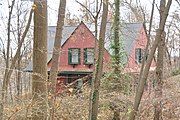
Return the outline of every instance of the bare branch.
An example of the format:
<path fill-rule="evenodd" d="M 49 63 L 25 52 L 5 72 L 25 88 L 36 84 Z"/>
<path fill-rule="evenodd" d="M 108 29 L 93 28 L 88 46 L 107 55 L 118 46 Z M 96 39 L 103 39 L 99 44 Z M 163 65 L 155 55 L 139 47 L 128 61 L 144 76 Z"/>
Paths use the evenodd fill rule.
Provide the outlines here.
<path fill-rule="evenodd" d="M 76 0 L 75 1 L 88 11 L 91 16 L 95 19 L 96 19 L 96 15 L 95 17 L 92 12 L 84 5 L 80 2 Z"/>
<path fill-rule="evenodd" d="M 18 54 L 19 56 L 18 52 L 20 52 L 20 50 L 24 41 L 25 38 L 30 27 L 31 21 L 32 19 L 33 9 L 31 9 L 30 14 L 26 28 L 23 34 L 19 45 L 18 44 L 18 48 L 14 57 L 12 60 L 11 66 L 10 67 L 10 71 L 8 72 L 6 77 L 9 78 L 10 78 L 11 75 L 13 70 L 12 70 L 15 66 L 15 64 L 18 58 Z M 6 83 L 9 83 L 9 80 L 11 79 L 7 79 Z"/>
<path fill-rule="evenodd" d="M 144 15 L 143 11 L 144 11 L 141 6 L 137 5 L 133 5 L 131 2 L 130 0 L 130 2 L 126 0 L 124 0 L 123 3 L 124 5 L 128 5 L 127 6 L 135 16 L 136 20 L 139 21 L 143 21 Z M 142 16 L 142 14 L 143 14 L 143 15 Z"/>
<path fill-rule="evenodd" d="M 180 7 L 180 1 L 179 0 L 175 0 L 178 4 Z"/>
<path fill-rule="evenodd" d="M 99 14 L 101 10 L 102 4 L 102 0 L 101 1 L 100 6 L 98 11 L 95 17 L 98 18 Z"/>

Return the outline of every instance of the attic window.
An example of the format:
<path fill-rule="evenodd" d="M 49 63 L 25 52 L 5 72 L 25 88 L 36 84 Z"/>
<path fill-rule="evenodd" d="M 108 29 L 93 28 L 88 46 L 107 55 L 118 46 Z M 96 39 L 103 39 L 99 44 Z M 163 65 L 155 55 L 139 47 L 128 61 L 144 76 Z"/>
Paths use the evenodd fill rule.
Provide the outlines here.
<path fill-rule="evenodd" d="M 71 64 L 80 64 L 80 49 L 78 48 L 70 48 L 68 51 L 68 63 Z"/>
<path fill-rule="evenodd" d="M 85 48 L 84 51 L 84 63 L 87 64 L 93 64 L 94 62 L 94 49 L 92 48 Z"/>
<path fill-rule="evenodd" d="M 138 64 L 142 63 L 143 53 L 143 49 L 139 48 L 136 48 L 135 51 L 135 59 L 137 64 Z"/>

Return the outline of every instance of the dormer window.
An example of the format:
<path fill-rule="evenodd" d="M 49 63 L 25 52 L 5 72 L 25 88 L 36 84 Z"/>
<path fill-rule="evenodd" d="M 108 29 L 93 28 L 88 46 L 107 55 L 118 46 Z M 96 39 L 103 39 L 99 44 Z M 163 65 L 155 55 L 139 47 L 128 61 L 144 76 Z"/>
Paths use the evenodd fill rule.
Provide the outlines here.
<path fill-rule="evenodd" d="M 69 48 L 68 52 L 68 56 L 69 64 L 74 64 L 72 65 L 79 64 L 80 64 L 80 49 L 78 48 Z"/>
<path fill-rule="evenodd" d="M 94 62 L 94 49 L 92 48 L 85 48 L 84 51 L 84 63 L 87 64 L 93 64 Z"/>

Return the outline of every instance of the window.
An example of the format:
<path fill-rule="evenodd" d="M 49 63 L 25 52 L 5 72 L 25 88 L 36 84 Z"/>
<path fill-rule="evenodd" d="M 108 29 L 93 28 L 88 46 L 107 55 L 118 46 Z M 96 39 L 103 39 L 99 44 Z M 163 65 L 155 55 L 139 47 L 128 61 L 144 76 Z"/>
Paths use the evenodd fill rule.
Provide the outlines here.
<path fill-rule="evenodd" d="M 143 55 L 143 50 L 140 48 L 136 48 L 135 51 L 135 59 L 137 63 L 137 64 L 142 63 Z"/>
<path fill-rule="evenodd" d="M 68 52 L 68 56 L 69 64 L 80 64 L 80 49 L 78 48 L 70 48 Z"/>
<path fill-rule="evenodd" d="M 85 48 L 84 51 L 84 63 L 87 64 L 93 64 L 94 62 L 94 49 L 92 48 Z"/>

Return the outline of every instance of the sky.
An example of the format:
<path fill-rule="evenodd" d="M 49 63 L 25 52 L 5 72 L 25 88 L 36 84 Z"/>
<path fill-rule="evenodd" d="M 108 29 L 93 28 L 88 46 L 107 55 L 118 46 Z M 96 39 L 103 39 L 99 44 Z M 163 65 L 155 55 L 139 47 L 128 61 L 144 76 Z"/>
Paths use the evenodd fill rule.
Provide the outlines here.
<path fill-rule="evenodd" d="M 58 11 L 59 3 L 60 0 L 48 0 L 48 24 L 51 25 L 56 25 Z M 81 13 L 79 9 L 80 9 L 80 5 L 76 2 L 74 1 L 76 0 L 67 0 L 67 6 L 66 11 L 69 11 L 73 16 L 73 14 L 77 16 L 79 16 Z M 7 8 L 8 1 L 12 1 L 10 0 L 0 0 L 0 3 L 3 5 L 0 5 L 0 17 L 5 16 L 7 16 L 8 12 L 8 6 Z M 151 5 L 153 0 L 140 0 L 141 4 L 146 7 L 146 8 L 150 13 L 151 9 Z M 179 7 L 175 4 L 178 4 L 174 1 L 176 0 L 173 0 L 173 5 L 172 3 L 171 11 L 173 11 Z M 25 1 L 24 4 L 27 4 L 28 7 L 30 8 L 30 7 L 33 2 L 27 2 L 26 0 L 22 0 Z M 155 14 L 156 12 L 155 18 L 159 19 L 158 18 L 158 13 L 157 8 Z M 160 6 L 158 5 L 160 0 L 156 0 L 157 6 Z M 77 0 L 82 3 L 86 0 Z M 0 26 L 2 24 L 1 22 Z M 93 1 L 95 0 L 90 0 Z M 15 0 L 17 1 L 19 0 Z M 133 0 L 135 1 L 137 0 Z"/>
<path fill-rule="evenodd" d="M 56 25 L 57 18 L 59 3 L 60 0 L 48 0 L 48 9 L 49 25 Z M 67 0 L 67 4 L 66 11 L 68 11 L 73 15 L 71 16 L 75 15 L 77 16 L 81 14 L 81 11 L 79 10 L 81 6 L 76 2 L 74 1 L 76 0 Z M 150 12 L 151 10 L 152 5 L 151 7 L 151 5 L 153 0 L 140 0 L 141 4 L 146 7 L 146 9 Z M 178 8 L 178 7 L 175 1 L 173 0 L 173 5 L 172 3 L 171 11 L 173 11 Z M 159 15 L 158 17 L 158 13 L 157 9 L 154 10 L 156 10 L 155 14 L 155 18 L 157 18 L 158 20 Z M 157 7 L 158 5 L 159 7 L 159 1 L 161 0 L 156 0 Z M 82 3 L 86 0 L 77 0 Z M 89 0 L 93 2 L 95 0 Z M 135 1 L 137 0 L 132 0 Z M 109 0 L 111 1 L 113 0 Z"/>
<path fill-rule="evenodd" d="M 12 1 L 10 0 L 0 0 L 0 33 L 0 38 L 7 38 L 6 35 L 7 33 L 3 31 L 6 31 L 8 11 L 8 3 L 12 3 L 7 1 Z M 50 26 L 54 26 L 56 25 L 58 12 L 59 2 L 61 0 L 48 0 L 48 25 Z M 66 11 L 68 11 L 73 15 L 71 16 L 75 15 L 77 16 L 81 15 L 80 7 L 82 7 L 74 0 L 67 0 L 67 4 Z M 151 12 L 152 2 L 154 0 L 140 0 L 141 4 L 146 7 L 146 10 L 150 12 L 149 13 Z M 30 9 L 33 2 L 29 2 L 25 0 L 23 3 L 24 4 L 23 7 L 24 11 L 26 9 Z M 176 9 L 180 9 L 180 8 L 175 1 L 176 0 L 173 0 L 173 3 L 171 7 L 171 12 L 175 11 Z M 155 13 L 154 18 L 156 21 L 159 21 L 159 14 L 157 9 L 155 6 Z M 161 0 L 156 0 L 157 6 L 159 6 L 159 1 Z M 86 0 L 77 0 L 82 3 Z M 122 14 L 123 14 L 122 10 L 121 13 Z M 0 44 L 1 46 L 1 42 L 0 40 Z M 95 0 L 90 0 L 93 1 Z M 132 0 L 135 1 L 137 0 Z M 17 1 L 19 0 L 15 0 Z M 155 22 L 157 23 L 159 22 Z"/>
<path fill-rule="evenodd" d="M 57 18 L 57 10 L 59 5 L 59 1 L 61 0 L 53 0 L 53 3 L 52 1 L 51 3 L 52 0 L 49 0 L 48 5 L 49 3 L 49 25 L 55 25 L 54 18 Z M 74 1 L 76 0 L 67 0 L 67 9 L 65 9 L 69 11 L 73 14 L 78 15 L 82 13 L 79 10 L 80 6 L 79 4 Z M 141 4 L 146 7 L 147 11 L 149 11 L 150 14 L 152 2 L 154 0 L 140 0 Z M 173 3 L 171 7 L 171 11 L 170 9 L 171 12 L 177 9 L 178 9 L 179 5 L 178 7 L 177 3 L 173 0 Z M 159 17 L 157 9 L 155 9 L 155 19 L 160 19 L 157 17 Z M 156 0 L 157 7 L 158 5 L 159 7 L 159 1 L 161 0 Z M 78 1 L 83 3 L 86 0 L 78 0 Z M 121 15 L 123 13 L 122 11 Z M 93 1 L 95 0 L 90 0 Z M 137 0 L 132 0 L 135 1 Z M 113 0 L 109 0 L 111 1 Z"/>

